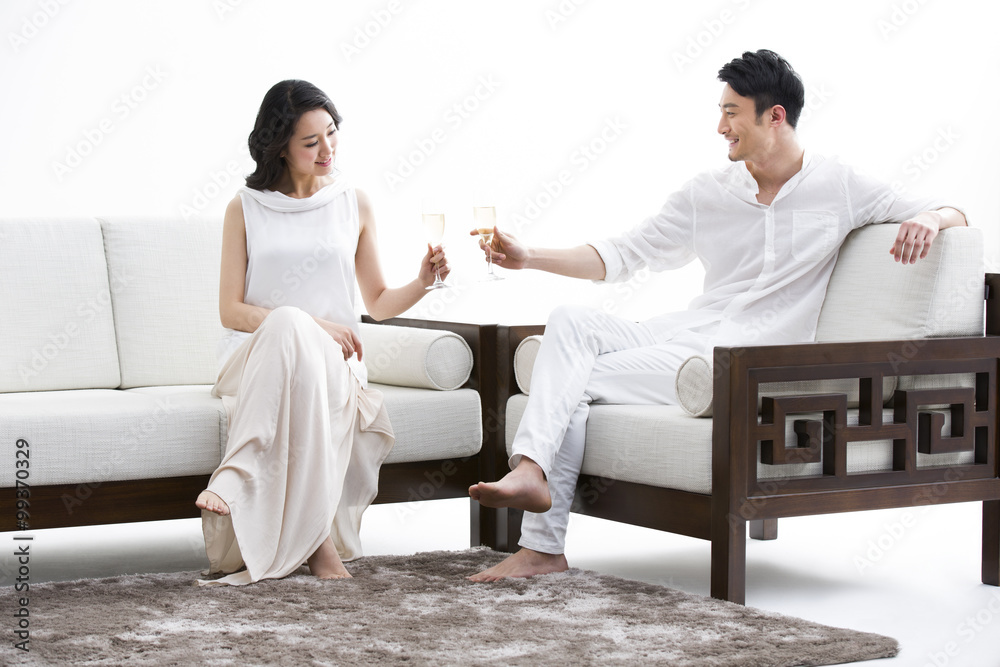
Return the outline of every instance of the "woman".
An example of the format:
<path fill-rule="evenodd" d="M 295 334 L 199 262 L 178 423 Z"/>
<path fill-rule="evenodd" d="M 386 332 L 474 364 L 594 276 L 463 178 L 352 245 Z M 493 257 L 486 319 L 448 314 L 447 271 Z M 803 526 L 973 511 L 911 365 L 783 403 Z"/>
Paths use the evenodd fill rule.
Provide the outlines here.
<path fill-rule="evenodd" d="M 257 168 L 226 210 L 223 235 L 220 292 L 220 318 L 229 331 L 220 343 L 219 358 L 225 361 L 212 394 L 222 397 L 230 423 L 226 455 L 195 504 L 203 510 L 203 528 L 212 572 L 236 572 L 210 582 L 239 585 L 287 575 L 305 562 L 320 579 L 350 577 L 342 562 L 360 556 L 360 516 L 376 495 L 378 469 L 395 440 L 379 392 L 367 388 L 354 305 L 355 279 L 369 314 L 378 320 L 400 314 L 423 297 L 437 270 L 444 278 L 449 271 L 442 247 L 428 248 L 416 279 L 401 288 L 387 289 L 379 263 L 374 219 L 368 198 L 334 168 L 341 118 L 328 96 L 305 81 L 287 80 L 272 87 L 263 100 L 248 144 Z"/>

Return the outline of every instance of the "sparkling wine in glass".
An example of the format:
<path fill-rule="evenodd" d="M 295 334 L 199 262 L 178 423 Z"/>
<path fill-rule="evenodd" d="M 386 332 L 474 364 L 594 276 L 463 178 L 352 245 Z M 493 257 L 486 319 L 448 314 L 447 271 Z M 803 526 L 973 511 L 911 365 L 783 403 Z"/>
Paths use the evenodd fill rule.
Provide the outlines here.
<path fill-rule="evenodd" d="M 432 247 L 439 245 L 443 237 L 445 225 L 445 217 L 444 213 L 422 213 L 422 221 L 424 226 L 426 238 Z M 435 279 L 433 284 L 424 288 L 427 290 L 439 289 L 448 287 L 441 278 L 439 271 L 435 271 Z"/>
<path fill-rule="evenodd" d="M 496 221 L 496 212 L 494 206 L 473 206 L 475 224 L 481 240 L 488 246 L 492 243 Z M 488 271 L 487 276 L 482 280 L 487 281 L 504 280 L 501 276 L 496 275 L 493 271 L 492 256 L 492 252 L 488 256 Z"/>

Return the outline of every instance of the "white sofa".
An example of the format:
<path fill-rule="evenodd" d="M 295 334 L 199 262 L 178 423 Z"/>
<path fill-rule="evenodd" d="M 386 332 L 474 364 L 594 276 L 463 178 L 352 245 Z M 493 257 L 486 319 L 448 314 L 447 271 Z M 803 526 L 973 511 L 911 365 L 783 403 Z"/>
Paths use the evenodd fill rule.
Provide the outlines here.
<path fill-rule="evenodd" d="M 712 540 L 712 595 L 743 603 L 746 523 L 750 522 L 752 537 L 775 538 L 777 517 L 919 504 L 929 488 L 934 488 L 933 502 L 984 501 L 984 582 L 1000 585 L 1000 479 L 998 475 L 997 364 L 1000 359 L 1000 337 L 984 336 L 984 270 L 981 232 L 966 227 L 942 231 L 927 258 L 910 267 L 895 263 L 888 253 L 898 226 L 876 225 L 853 232 L 842 247 L 819 318 L 818 344 L 716 349 L 713 358 L 690 358 L 678 373 L 676 386 L 682 406 L 592 405 L 588 420 L 586 448 L 574 511 Z M 508 450 L 528 399 L 532 367 L 540 344 L 540 327 L 515 327 L 501 334 L 513 354 L 512 384 L 505 417 Z M 1000 295 L 993 294 L 990 334 L 1000 334 Z M 511 511 L 508 544 L 516 542 L 518 521 Z"/>
<path fill-rule="evenodd" d="M 3 530 L 198 516 L 192 501 L 220 461 L 226 445 L 226 419 L 220 400 L 209 395 L 217 374 L 216 345 L 223 331 L 218 314 L 221 220 L 84 218 L 0 220 L 0 419 L 0 439 L 9 455 L 0 458 Z M 481 379 L 482 365 L 473 353 L 492 346 L 489 327 L 451 325 L 460 333 L 426 328 L 445 324 L 414 321 L 420 328 L 361 324 L 371 384 L 384 392 L 397 441 L 383 469 L 378 502 L 465 496 L 467 485 L 482 478 L 479 453 L 483 443 Z M 13 486 L 30 487 L 29 506 L 16 507 Z M 473 505 L 471 528 L 472 543 L 481 543 L 479 509 Z"/>

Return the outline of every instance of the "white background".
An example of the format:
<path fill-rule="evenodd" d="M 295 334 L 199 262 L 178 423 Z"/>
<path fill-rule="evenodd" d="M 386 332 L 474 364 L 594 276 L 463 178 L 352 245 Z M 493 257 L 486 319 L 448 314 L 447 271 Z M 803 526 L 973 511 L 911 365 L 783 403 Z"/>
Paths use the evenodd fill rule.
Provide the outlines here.
<path fill-rule="evenodd" d="M 702 3 L 592 0 L 477 2 L 453 0 L 290 2 L 271 0 L 180 0 L 174 2 L 5 0 L 0 15 L 0 125 L 4 130 L 0 185 L 2 216 L 185 215 L 196 212 L 218 218 L 252 164 L 244 146 L 261 100 L 268 87 L 285 78 L 305 78 L 329 93 L 344 117 L 337 162 L 374 201 L 385 270 L 392 285 L 411 279 L 424 244 L 418 218 L 420 197 L 432 190 L 445 200 L 454 289 L 425 298 L 409 315 L 466 321 L 543 322 L 553 306 L 569 301 L 604 307 L 636 319 L 683 307 L 699 290 L 702 271 L 696 264 L 668 275 L 641 276 L 630 286 L 595 285 L 540 274 L 506 272 L 507 280 L 493 284 L 478 282 L 485 269 L 469 230 L 472 188 L 486 185 L 494 191 L 501 227 L 516 228 L 530 244 L 565 246 L 614 235 L 656 212 L 668 194 L 698 171 L 727 164 L 724 141 L 717 135 L 720 66 L 745 51 L 768 47 L 787 57 L 806 82 L 808 111 L 800 124 L 801 142 L 818 153 L 833 154 L 887 181 L 898 181 L 916 193 L 941 194 L 965 209 L 974 224 L 984 229 L 992 269 L 1000 268 L 1000 219 L 996 75 L 1000 61 L 995 2 L 896 0 L 720 0 Z M 562 171 L 568 184 L 552 189 Z"/>

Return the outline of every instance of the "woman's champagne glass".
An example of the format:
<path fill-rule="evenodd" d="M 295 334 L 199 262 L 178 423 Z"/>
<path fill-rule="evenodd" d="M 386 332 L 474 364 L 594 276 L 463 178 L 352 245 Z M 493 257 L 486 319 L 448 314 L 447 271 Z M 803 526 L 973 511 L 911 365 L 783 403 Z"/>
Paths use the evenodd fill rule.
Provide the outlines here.
<path fill-rule="evenodd" d="M 441 243 L 443 237 L 445 225 L 445 216 L 443 212 L 435 212 L 441 210 L 442 207 L 432 206 L 425 202 L 422 215 L 422 221 L 425 231 L 425 235 L 428 242 L 434 247 Z M 450 287 L 441 279 L 439 270 L 436 270 L 434 283 L 424 289 L 430 290 Z"/>
<path fill-rule="evenodd" d="M 473 208 L 475 224 L 481 240 L 489 247 L 492 243 L 496 221 L 496 213 L 495 206 L 483 206 L 475 205 Z M 487 276 L 482 280 L 489 281 L 504 280 L 501 276 L 496 275 L 493 271 L 492 256 L 492 251 L 488 255 L 488 271 Z"/>

